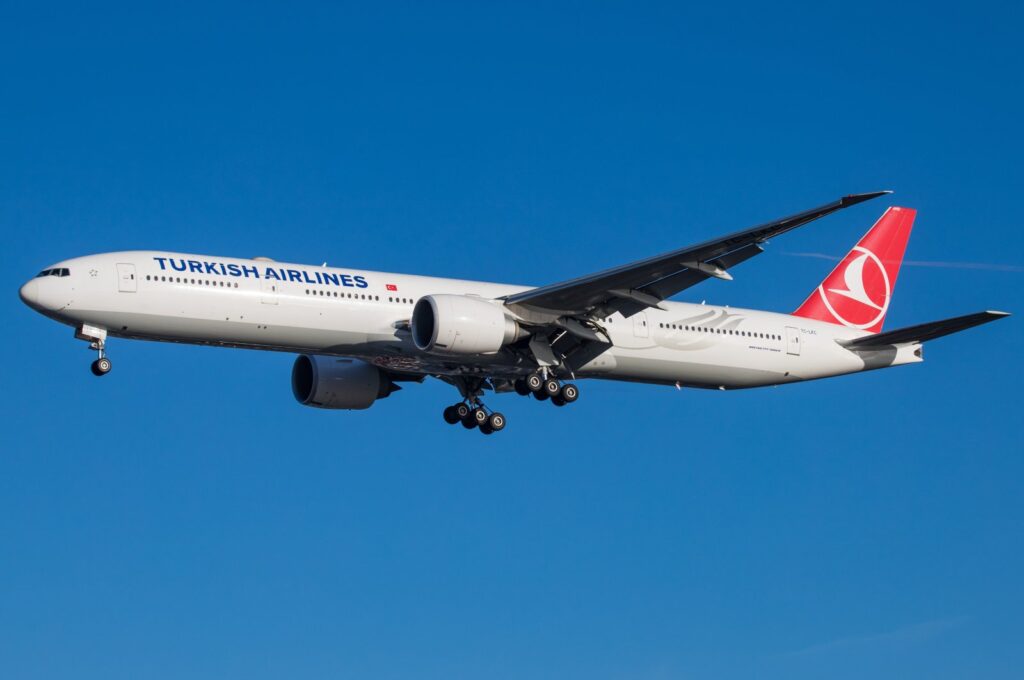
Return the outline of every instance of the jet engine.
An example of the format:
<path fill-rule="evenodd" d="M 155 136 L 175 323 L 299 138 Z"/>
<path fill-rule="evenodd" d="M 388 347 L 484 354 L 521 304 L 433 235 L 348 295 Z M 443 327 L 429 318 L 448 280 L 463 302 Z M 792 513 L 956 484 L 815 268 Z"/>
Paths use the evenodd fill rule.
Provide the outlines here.
<path fill-rule="evenodd" d="M 414 307 L 411 322 L 411 332 L 416 347 L 423 351 L 461 355 L 494 354 L 504 346 L 522 337 L 523 333 L 517 322 L 508 317 L 500 305 L 483 299 L 470 296 L 447 294 L 427 295 L 419 299 Z"/>
<path fill-rule="evenodd" d="M 385 398 L 400 388 L 380 369 L 360 360 L 316 355 L 300 355 L 293 365 L 291 381 L 293 394 L 298 402 L 304 405 L 328 409 L 345 409 L 352 410 L 369 408 L 377 399 Z"/>

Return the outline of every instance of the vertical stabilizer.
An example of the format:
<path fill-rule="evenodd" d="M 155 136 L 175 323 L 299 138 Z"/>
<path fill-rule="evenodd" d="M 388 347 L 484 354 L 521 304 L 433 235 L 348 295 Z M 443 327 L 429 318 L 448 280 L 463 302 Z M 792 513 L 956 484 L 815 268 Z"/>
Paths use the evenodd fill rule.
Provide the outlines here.
<path fill-rule="evenodd" d="M 793 314 L 794 315 L 828 322 L 877 333 L 881 330 L 893 293 L 906 246 L 916 214 L 916 210 L 902 207 L 891 207 L 885 213 Z"/>

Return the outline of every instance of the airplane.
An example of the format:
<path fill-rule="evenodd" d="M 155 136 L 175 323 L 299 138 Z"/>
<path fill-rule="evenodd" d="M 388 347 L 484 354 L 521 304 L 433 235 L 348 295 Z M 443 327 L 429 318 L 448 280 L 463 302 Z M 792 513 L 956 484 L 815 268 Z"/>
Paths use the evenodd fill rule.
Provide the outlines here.
<path fill-rule="evenodd" d="M 98 354 L 90 369 L 99 377 L 111 371 L 106 342 L 110 337 L 298 353 L 291 372 L 291 390 L 299 404 L 326 409 L 365 409 L 409 383 L 435 377 L 457 388 L 462 400 L 443 409 L 444 421 L 491 435 L 506 428 L 506 417 L 483 404 L 484 392 L 514 392 L 562 407 L 580 398 L 576 380 L 588 378 L 721 390 L 780 385 L 920 362 L 924 342 L 1008 316 L 1006 312 L 986 311 L 882 332 L 916 210 L 891 206 L 793 314 L 673 301 L 669 298 L 709 278 L 732 280 L 731 269 L 764 251 L 767 241 L 837 211 L 892 192 L 850 194 L 825 205 L 718 238 L 571 280 L 537 287 L 283 263 L 263 257 L 245 259 L 156 251 L 113 252 L 73 258 L 49 266 L 21 287 L 19 296 L 31 309 L 68 326 Z"/>

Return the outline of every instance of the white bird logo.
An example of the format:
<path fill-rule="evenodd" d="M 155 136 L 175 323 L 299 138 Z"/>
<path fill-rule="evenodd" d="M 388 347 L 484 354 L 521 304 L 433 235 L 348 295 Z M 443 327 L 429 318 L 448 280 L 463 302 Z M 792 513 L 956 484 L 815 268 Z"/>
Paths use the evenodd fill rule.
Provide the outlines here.
<path fill-rule="evenodd" d="M 870 329 L 883 320 L 889 304 L 891 295 L 891 284 L 886 270 L 879 258 L 871 251 L 861 246 L 855 246 L 854 251 L 862 253 L 850 261 L 843 273 L 843 279 L 846 289 L 833 288 L 825 289 L 823 284 L 819 286 L 818 290 L 823 303 L 836 320 L 848 327 L 862 329 Z M 865 323 L 856 323 L 844 317 L 833 305 L 828 294 L 833 294 L 853 300 L 877 311 L 876 317 Z M 864 278 L 864 268 L 870 258 L 881 271 L 884 296 L 881 306 L 873 301 L 866 290 Z"/>
<path fill-rule="evenodd" d="M 830 288 L 829 292 L 849 298 L 880 311 L 884 308 L 872 301 L 865 289 L 864 274 L 864 268 L 870 255 L 865 253 L 851 261 L 844 272 L 844 279 L 846 290 Z"/>

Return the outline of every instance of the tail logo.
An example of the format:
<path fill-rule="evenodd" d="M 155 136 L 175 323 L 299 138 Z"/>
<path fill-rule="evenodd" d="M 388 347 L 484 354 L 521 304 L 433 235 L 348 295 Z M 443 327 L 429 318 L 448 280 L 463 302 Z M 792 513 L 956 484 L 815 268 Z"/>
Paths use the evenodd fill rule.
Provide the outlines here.
<path fill-rule="evenodd" d="M 891 287 L 888 273 L 879 258 L 872 251 L 857 245 L 846 259 L 841 285 L 837 271 L 818 287 L 818 292 L 825 306 L 838 322 L 848 327 L 860 329 L 868 329 L 879 323 L 885 316 L 891 297 Z M 834 286 L 826 289 L 826 285 Z"/>

